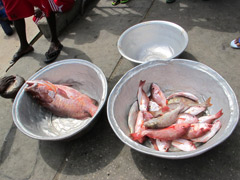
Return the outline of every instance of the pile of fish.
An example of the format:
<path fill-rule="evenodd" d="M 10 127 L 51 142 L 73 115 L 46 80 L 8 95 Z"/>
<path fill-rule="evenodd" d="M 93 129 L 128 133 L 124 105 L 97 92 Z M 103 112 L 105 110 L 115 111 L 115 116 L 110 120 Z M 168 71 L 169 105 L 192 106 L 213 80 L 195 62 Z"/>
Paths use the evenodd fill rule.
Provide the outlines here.
<path fill-rule="evenodd" d="M 195 150 L 200 145 L 206 142 L 214 136 L 221 127 L 221 123 L 218 119 L 223 115 L 222 109 L 215 114 L 211 115 L 207 114 L 207 108 L 212 105 L 210 102 L 211 98 L 209 98 L 204 102 L 200 103 L 198 97 L 191 93 L 187 92 L 176 92 L 167 97 L 165 95 L 157 84 L 152 83 L 150 89 L 151 94 L 149 97 L 143 89 L 145 81 L 140 81 L 137 96 L 137 101 L 132 104 L 128 116 L 128 123 L 131 138 L 135 141 L 153 148 L 156 150 L 163 152 L 178 151 L 190 151 Z"/>
<path fill-rule="evenodd" d="M 78 119 L 83 120 L 87 118 L 92 117 L 94 116 L 98 108 L 97 106 L 97 102 L 86 95 L 68 86 L 62 85 L 54 84 L 48 81 L 40 80 L 34 80 L 30 81 L 26 81 L 27 86 L 25 89 L 25 91 L 31 94 L 34 99 L 37 99 L 40 104 L 41 105 L 51 111 L 54 115 L 62 117 L 66 117 Z"/>

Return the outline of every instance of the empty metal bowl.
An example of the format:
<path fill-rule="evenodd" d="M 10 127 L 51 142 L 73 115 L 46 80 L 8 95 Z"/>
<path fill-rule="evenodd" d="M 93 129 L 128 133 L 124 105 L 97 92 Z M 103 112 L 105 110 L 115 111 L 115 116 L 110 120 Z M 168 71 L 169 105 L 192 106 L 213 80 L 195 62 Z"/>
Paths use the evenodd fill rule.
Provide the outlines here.
<path fill-rule="evenodd" d="M 188 36 L 186 32 L 183 28 L 176 24 L 171 22 L 163 21 L 149 21 L 137 24 L 131 27 L 124 32 L 123 32 L 118 41 L 117 46 L 119 51 L 122 56 L 131 61 L 137 63 L 142 63 L 154 60 L 169 60 L 178 56 L 184 51 L 187 46 L 188 42 Z"/>
<path fill-rule="evenodd" d="M 109 122 L 112 128 L 121 141 L 132 148 L 140 152 L 159 157 L 171 159 L 180 159 L 187 158 L 199 155 L 207 151 L 216 146 L 225 140 L 230 136 L 237 124 L 239 119 L 239 109 L 237 100 L 234 92 L 226 81 L 215 71 L 209 67 L 201 63 L 189 60 L 177 59 L 166 61 L 158 61 L 158 60 L 145 63 L 137 66 L 126 73 L 119 81 L 112 90 L 108 99 L 107 108 L 107 113 Z M 137 92 L 140 80 L 146 80 L 144 87 L 145 93 L 149 93 L 151 83 L 157 83 L 167 96 L 172 92 L 185 91 L 195 94 L 202 102 L 208 98 L 211 97 L 212 106 L 207 109 L 210 114 L 216 114 L 221 108 L 223 111 L 223 115 L 220 119 L 222 126 L 215 136 L 206 143 L 198 147 L 196 150 L 187 152 L 179 151 L 181 152 L 160 152 L 133 141 L 130 137 L 130 132 L 127 121 L 130 108 L 133 102 L 137 101 Z"/>
<path fill-rule="evenodd" d="M 101 70 L 95 65 L 85 60 L 73 59 L 63 60 L 49 65 L 40 70 L 27 80 L 33 80 L 40 79 L 47 80 L 53 83 L 67 85 L 71 85 L 71 87 L 80 91 L 81 92 L 86 94 L 98 102 L 98 109 L 95 115 L 91 118 L 84 120 L 78 120 L 70 118 L 62 118 L 54 116 L 51 112 L 47 110 L 37 103 L 37 101 L 27 94 L 24 89 L 27 85 L 25 83 L 19 91 L 14 101 L 12 112 L 13 120 L 16 125 L 20 131 L 32 138 L 40 140 L 60 140 L 77 137 L 81 135 L 91 128 L 103 106 L 106 100 L 107 96 L 107 82 L 105 76 Z"/>

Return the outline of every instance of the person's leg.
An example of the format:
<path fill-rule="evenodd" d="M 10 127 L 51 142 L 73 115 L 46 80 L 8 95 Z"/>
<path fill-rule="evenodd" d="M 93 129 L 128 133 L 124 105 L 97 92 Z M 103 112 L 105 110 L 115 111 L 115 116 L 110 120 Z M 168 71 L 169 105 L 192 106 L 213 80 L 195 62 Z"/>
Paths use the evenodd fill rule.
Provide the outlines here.
<path fill-rule="evenodd" d="M 10 25 L 9 21 L 4 21 L 0 20 L 0 25 L 1 23 L 2 28 L 4 31 L 6 35 L 11 36 L 13 34 L 13 30 L 11 26 Z"/>
<path fill-rule="evenodd" d="M 14 25 L 20 41 L 20 49 L 26 49 L 29 45 L 27 41 L 26 34 L 25 20 L 24 19 L 21 19 L 13 21 Z"/>
<path fill-rule="evenodd" d="M 23 56 L 28 53 L 33 51 L 33 47 L 27 42 L 26 33 L 25 24 L 25 20 L 23 19 L 20 19 L 13 21 L 13 23 L 15 27 L 17 33 L 20 41 L 20 47 L 18 51 L 17 51 L 13 57 L 13 59 L 11 63 L 14 63 Z"/>
<path fill-rule="evenodd" d="M 47 60 L 45 62 L 49 63 L 49 62 L 53 61 L 57 58 L 61 51 L 63 47 L 63 46 L 58 39 L 56 25 L 56 19 L 55 14 L 53 11 L 48 18 L 47 16 L 47 21 L 50 29 L 51 35 L 51 43 L 49 49 L 46 53 L 45 55 L 46 55 Z"/>

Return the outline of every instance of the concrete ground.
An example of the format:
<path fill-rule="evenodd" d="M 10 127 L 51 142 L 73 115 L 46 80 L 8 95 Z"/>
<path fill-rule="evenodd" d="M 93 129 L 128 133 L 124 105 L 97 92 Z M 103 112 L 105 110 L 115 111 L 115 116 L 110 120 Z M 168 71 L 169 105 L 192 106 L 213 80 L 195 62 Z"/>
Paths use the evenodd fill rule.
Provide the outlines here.
<path fill-rule="evenodd" d="M 228 139 L 220 145 L 201 155 L 193 158 L 182 160 L 170 160 L 154 157 L 140 153 L 123 144 L 113 132 L 108 122 L 105 109 L 95 125 L 87 134 L 73 141 L 57 142 L 39 141 L 26 136 L 17 129 L 12 121 L 11 110 L 12 104 L 11 100 L 0 98 L 0 180 L 42 180 L 48 179 L 55 180 L 126 179 L 142 180 L 150 179 L 240 179 L 240 157 L 239 124 Z M 124 30 L 137 23 L 150 20 L 167 20 L 178 24 L 186 30 L 189 36 L 189 44 L 185 51 L 180 58 L 189 59 L 204 63 L 219 73 L 227 81 L 234 91 L 239 101 L 240 95 L 240 86 L 239 79 L 240 73 L 239 50 L 232 49 L 229 44 L 232 40 L 240 35 L 239 17 L 238 7 L 240 7 L 240 1 L 234 0 L 211 0 L 207 1 L 199 0 L 179 0 L 171 4 L 166 4 L 164 0 L 132 0 L 126 4 L 113 7 L 110 0 L 94 0 L 88 6 L 84 16 L 77 16 L 73 22 L 68 26 L 60 36 L 64 48 L 57 60 L 76 58 L 88 60 L 102 69 L 108 81 L 109 92 L 124 73 L 137 65 L 122 58 L 118 51 L 116 44 L 119 37 Z M 6 73 L 5 71 L 12 56 L 19 46 L 16 34 L 8 38 L 0 30 L 1 46 L 0 60 L 1 65 L 0 70 L 1 76 L 15 74 L 28 78 L 45 65 L 43 61 L 44 55 L 48 48 L 49 44 L 48 40 L 42 36 L 33 44 L 34 52 L 22 58 Z M 27 23 L 28 36 L 29 42 L 39 32 L 35 25 Z"/>

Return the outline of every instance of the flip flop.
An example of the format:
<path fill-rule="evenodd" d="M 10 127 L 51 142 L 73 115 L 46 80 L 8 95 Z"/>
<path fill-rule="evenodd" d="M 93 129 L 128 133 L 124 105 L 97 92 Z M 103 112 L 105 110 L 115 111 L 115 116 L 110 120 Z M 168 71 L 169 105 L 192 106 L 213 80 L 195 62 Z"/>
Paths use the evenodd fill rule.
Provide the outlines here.
<path fill-rule="evenodd" d="M 171 3 L 175 2 L 175 0 L 166 0 L 166 3 Z"/>
<path fill-rule="evenodd" d="M 26 50 L 22 51 L 18 51 L 14 54 L 13 58 L 10 62 L 10 64 L 13 64 L 17 62 L 20 58 L 29 53 L 35 50 L 34 49 L 30 44 L 29 46 Z"/>
<path fill-rule="evenodd" d="M 120 0 L 113 0 L 112 5 L 115 6 L 119 4 L 120 2 Z"/>
<path fill-rule="evenodd" d="M 238 39 L 238 43 L 240 43 L 240 37 L 238 38 L 237 38 L 231 41 L 230 45 L 231 47 L 236 49 L 240 49 L 240 46 L 237 46 L 236 42 L 235 44 L 236 39 Z"/>
<path fill-rule="evenodd" d="M 128 2 L 130 0 L 120 0 L 120 3 L 123 4 Z"/>
<path fill-rule="evenodd" d="M 44 61 L 45 63 L 49 63 L 53 61 L 57 58 L 61 51 L 63 47 L 62 43 L 61 45 L 60 43 L 57 48 L 59 48 L 55 50 L 50 53 L 50 49 L 53 47 L 50 47 L 48 51 L 45 53 L 46 59 Z"/>

